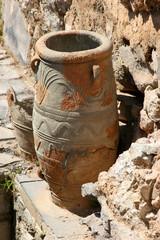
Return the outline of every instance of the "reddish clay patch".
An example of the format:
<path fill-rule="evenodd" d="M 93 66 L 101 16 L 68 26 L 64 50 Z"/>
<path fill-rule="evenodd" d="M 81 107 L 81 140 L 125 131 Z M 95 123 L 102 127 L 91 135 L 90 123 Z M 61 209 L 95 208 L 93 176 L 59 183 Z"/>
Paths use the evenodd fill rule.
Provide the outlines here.
<path fill-rule="evenodd" d="M 117 148 L 119 141 L 119 137 L 115 139 L 114 144 L 115 148 Z"/>
<path fill-rule="evenodd" d="M 91 74 L 91 68 L 88 67 L 87 64 L 73 64 L 75 65 L 69 64 L 65 65 L 64 63 L 63 68 L 63 72 L 66 80 L 70 82 L 74 85 L 82 90 L 86 96 L 91 96 L 91 83 L 92 79 Z"/>
<path fill-rule="evenodd" d="M 83 106 L 84 102 L 84 99 L 80 93 L 81 92 L 76 91 L 74 95 L 74 97 L 73 97 L 68 94 L 66 94 L 61 105 L 61 110 L 70 110 L 72 111 L 77 110 L 75 109 L 79 106 Z"/>
<path fill-rule="evenodd" d="M 117 132 L 118 125 L 116 120 L 113 125 L 107 128 L 106 129 L 107 136 L 110 138 L 114 137 L 114 136 Z"/>
<path fill-rule="evenodd" d="M 113 99 L 109 96 L 108 96 L 103 104 L 103 106 L 105 106 L 109 105 L 112 101 Z"/>
<path fill-rule="evenodd" d="M 106 91 L 104 94 L 104 100 L 102 106 L 104 106 L 104 107 L 110 104 L 113 100 L 109 91 Z"/>
<path fill-rule="evenodd" d="M 72 110 L 72 111 L 76 109 L 76 104 L 73 98 L 73 97 L 68 94 L 66 94 L 61 105 L 61 110 Z"/>
<path fill-rule="evenodd" d="M 84 104 L 84 99 L 82 95 L 81 96 L 80 92 L 76 91 L 74 95 L 76 100 L 77 106 L 83 106 Z"/>
<path fill-rule="evenodd" d="M 55 150 L 57 149 L 51 149 L 53 150 L 45 151 L 45 154 L 44 155 L 52 159 L 62 162 L 64 158 L 65 156 L 66 158 L 67 153 L 63 151 Z"/>

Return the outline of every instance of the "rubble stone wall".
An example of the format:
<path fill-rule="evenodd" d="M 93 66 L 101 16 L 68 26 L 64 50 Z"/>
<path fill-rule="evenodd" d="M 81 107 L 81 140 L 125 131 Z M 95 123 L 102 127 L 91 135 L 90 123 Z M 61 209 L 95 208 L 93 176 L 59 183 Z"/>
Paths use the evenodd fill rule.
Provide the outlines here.
<path fill-rule="evenodd" d="M 64 30 L 64 16 L 70 5 L 71 0 L 37 0 L 2 0 L 2 14 L 4 25 L 4 41 L 8 48 L 12 51 L 14 56 L 23 64 L 28 64 L 31 56 L 33 56 L 34 52 L 34 47 L 35 43 L 39 38 L 39 37 L 50 31 Z"/>
<path fill-rule="evenodd" d="M 70 9 L 67 13 L 65 19 L 66 27 L 72 29 L 84 29 L 99 32 L 113 38 L 114 49 L 113 54 L 113 60 L 116 80 L 122 84 L 122 90 L 135 90 L 135 84 L 139 91 L 144 92 L 144 90 L 148 84 L 155 86 L 157 83 L 157 50 L 160 45 L 160 31 L 159 10 L 151 11 L 143 11 L 136 13 L 126 7 L 124 3 L 126 1 L 111 0 L 101 0 L 81 1 L 73 0 Z M 143 1 L 127 1 L 130 2 L 145 2 Z M 142 74 L 146 76 L 141 76 Z"/>
<path fill-rule="evenodd" d="M 82 29 L 94 31 L 107 35 L 113 42 L 113 64 L 115 79 L 117 84 L 118 106 L 120 125 L 120 142 L 122 142 L 121 152 L 129 147 L 131 143 L 141 137 L 145 136 L 149 133 L 153 132 L 159 128 L 159 116 L 160 112 L 159 105 L 159 91 L 160 69 L 160 16 L 159 1 L 137 1 L 99 0 L 83 1 L 73 0 L 69 10 L 66 14 L 65 19 L 65 25 L 66 29 Z M 121 96 L 123 92 L 131 94 L 130 96 Z M 132 96 L 137 100 L 138 104 L 131 100 Z M 118 91 L 121 91 L 120 97 Z M 128 145 L 124 143 L 128 141 Z M 149 97 L 149 92 L 151 97 Z"/>

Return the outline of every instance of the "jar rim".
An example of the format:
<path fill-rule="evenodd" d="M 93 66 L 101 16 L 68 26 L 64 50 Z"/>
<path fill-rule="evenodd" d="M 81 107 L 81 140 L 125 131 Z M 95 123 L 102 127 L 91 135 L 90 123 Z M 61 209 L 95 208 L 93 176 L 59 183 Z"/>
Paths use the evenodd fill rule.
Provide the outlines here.
<path fill-rule="evenodd" d="M 70 30 L 68 31 L 60 31 L 48 33 L 42 36 L 36 43 L 36 52 L 40 58 L 44 61 L 50 62 L 53 63 L 75 63 L 92 61 L 96 61 L 96 60 L 101 58 L 105 58 L 111 55 L 112 53 L 112 43 L 106 36 L 99 34 L 95 32 L 82 30 Z M 64 51 L 63 52 L 54 50 L 55 49 L 50 49 L 47 45 L 48 41 L 52 38 L 59 36 L 67 36 L 71 35 L 81 35 L 88 36 L 94 38 L 96 42 L 100 45 L 94 48 L 83 50 L 70 52 Z"/>

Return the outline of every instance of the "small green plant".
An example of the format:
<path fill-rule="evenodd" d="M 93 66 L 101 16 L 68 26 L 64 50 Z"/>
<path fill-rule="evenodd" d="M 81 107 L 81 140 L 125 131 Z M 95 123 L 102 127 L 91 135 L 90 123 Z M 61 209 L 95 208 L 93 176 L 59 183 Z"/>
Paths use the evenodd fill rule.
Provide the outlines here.
<path fill-rule="evenodd" d="M 15 183 L 15 179 L 16 175 L 20 173 L 21 172 L 21 168 L 20 168 L 15 172 L 10 172 L 8 178 L 7 176 L 4 180 L 4 183 L 1 184 L 6 191 L 6 192 L 10 191 L 14 192 L 16 190 Z"/>
<path fill-rule="evenodd" d="M 35 159 L 35 164 L 36 166 L 40 166 L 38 159 Z"/>

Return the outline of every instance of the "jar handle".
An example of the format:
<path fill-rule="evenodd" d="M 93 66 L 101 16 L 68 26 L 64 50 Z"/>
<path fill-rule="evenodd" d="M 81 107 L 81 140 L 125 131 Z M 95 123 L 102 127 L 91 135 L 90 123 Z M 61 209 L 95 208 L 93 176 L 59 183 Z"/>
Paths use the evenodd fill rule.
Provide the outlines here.
<path fill-rule="evenodd" d="M 98 65 L 93 65 L 92 68 L 93 80 L 91 90 L 94 95 L 97 95 L 99 92 L 101 88 L 101 81 L 100 66 Z"/>
<path fill-rule="evenodd" d="M 100 66 L 98 65 L 93 65 L 92 69 L 93 73 L 93 76 L 94 80 L 98 80 L 100 75 Z"/>
<path fill-rule="evenodd" d="M 40 58 L 37 53 L 32 57 L 31 62 L 30 64 L 33 71 L 37 70 L 36 69 L 36 67 L 35 63 L 41 60 L 40 59 Z"/>
<path fill-rule="evenodd" d="M 12 104 L 16 104 L 17 103 L 17 99 L 16 94 L 13 88 L 11 86 L 8 90 L 7 88 L 7 101 L 10 108 L 12 105 Z"/>

